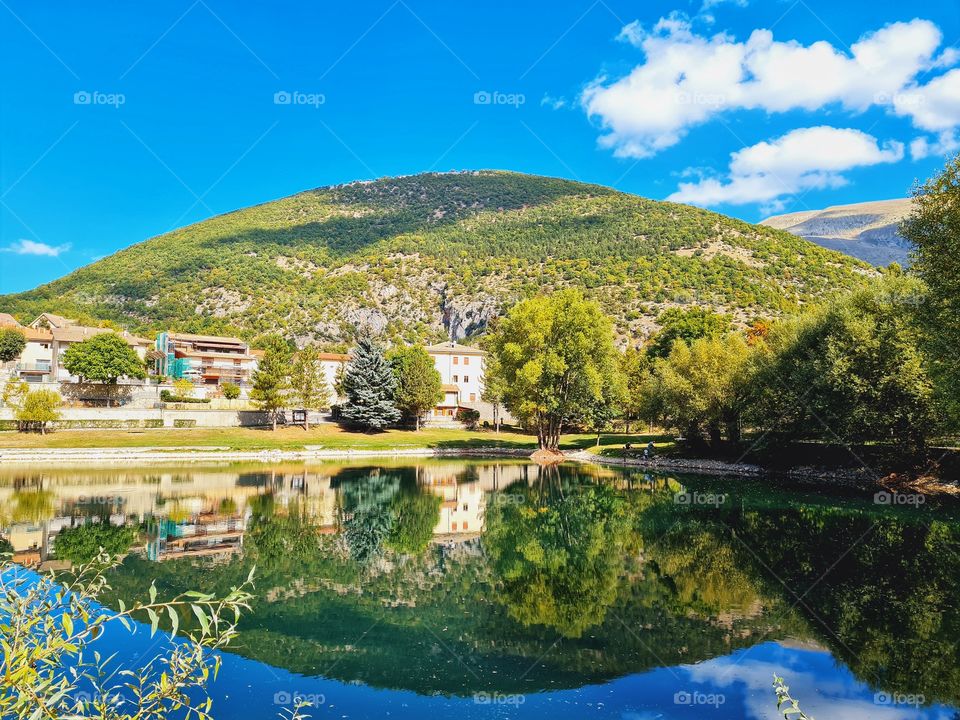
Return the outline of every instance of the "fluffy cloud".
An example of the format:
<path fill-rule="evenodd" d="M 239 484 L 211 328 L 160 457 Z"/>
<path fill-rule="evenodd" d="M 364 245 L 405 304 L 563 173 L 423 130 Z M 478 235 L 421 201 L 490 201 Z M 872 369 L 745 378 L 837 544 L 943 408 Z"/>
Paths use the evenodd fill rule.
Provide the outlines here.
<path fill-rule="evenodd" d="M 3 251 L 23 255 L 57 257 L 63 253 L 69 251 L 71 244 L 67 244 L 56 246 L 52 246 L 48 244 L 27 239 L 22 239 L 2 249 Z"/>
<path fill-rule="evenodd" d="M 759 143 L 732 154 L 727 178 L 705 177 L 693 182 L 683 182 L 668 200 L 706 206 L 725 203 L 739 205 L 757 202 L 765 203 L 772 211 L 782 207 L 781 198 L 806 190 L 839 187 L 847 182 L 842 173 L 855 168 L 899 161 L 905 155 L 902 143 L 889 141 L 881 145 L 874 137 L 855 129 L 820 126 L 794 130 L 776 139 Z"/>
<path fill-rule="evenodd" d="M 796 110 L 814 111 L 833 104 L 855 114 L 874 106 L 888 107 L 895 113 L 909 117 L 921 129 L 941 129 L 960 125 L 957 88 L 960 69 L 932 79 L 927 85 L 917 84 L 920 74 L 957 62 L 959 54 L 949 51 L 936 55 L 942 39 L 941 31 L 931 22 L 919 19 L 891 24 L 861 37 L 847 53 L 822 40 L 806 46 L 795 41 L 776 41 L 771 30 L 757 29 L 743 43 L 723 33 L 708 37 L 694 32 L 688 20 L 675 14 L 661 20 L 648 32 L 637 21 L 624 27 L 619 37 L 642 50 L 646 60 L 621 79 L 599 78 L 586 88 L 580 99 L 588 115 L 605 129 L 599 143 L 621 157 L 646 158 L 679 142 L 688 130 L 726 111 L 750 109 L 775 113 Z"/>

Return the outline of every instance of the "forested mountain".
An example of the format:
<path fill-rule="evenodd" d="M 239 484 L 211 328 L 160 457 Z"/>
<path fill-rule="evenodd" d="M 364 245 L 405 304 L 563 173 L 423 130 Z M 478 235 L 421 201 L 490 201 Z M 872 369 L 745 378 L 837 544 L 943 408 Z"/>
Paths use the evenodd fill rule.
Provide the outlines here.
<path fill-rule="evenodd" d="M 754 225 L 693 207 L 650 200 L 600 186 L 507 172 L 480 171 L 409 176 L 321 188 L 220 216 L 141 242 L 32 291 L 0 298 L 0 308 L 26 321 L 43 310 L 86 319 L 108 320 L 140 332 L 167 327 L 188 331 L 236 333 L 250 338 L 270 330 L 335 346 L 349 341 L 357 324 L 368 324 L 390 336 L 419 340 L 481 333 L 488 321 L 518 299 L 544 289 L 575 286 L 600 300 L 624 337 L 649 334 L 657 315 L 668 306 L 697 303 L 727 311 L 743 322 L 757 315 L 777 315 L 835 291 L 857 285 L 874 272 L 868 265 L 779 230 Z"/>

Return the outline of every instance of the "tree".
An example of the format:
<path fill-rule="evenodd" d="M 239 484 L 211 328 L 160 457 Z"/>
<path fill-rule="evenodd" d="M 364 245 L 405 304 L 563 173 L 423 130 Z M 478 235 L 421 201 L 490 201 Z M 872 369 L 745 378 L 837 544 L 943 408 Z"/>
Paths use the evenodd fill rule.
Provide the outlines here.
<path fill-rule="evenodd" d="M 928 373 L 920 330 L 914 325 L 914 308 L 923 302 L 924 287 L 918 280 L 893 274 L 866 288 L 851 294 L 806 315 L 773 327 L 752 383 L 757 392 L 749 404 L 753 424 L 781 439 L 823 439 L 833 442 L 892 441 L 913 450 L 921 450 L 938 423 L 933 384 Z"/>
<path fill-rule="evenodd" d="M 481 395 L 482 400 L 492 405 L 495 430 L 499 434 L 501 423 L 501 411 L 504 401 L 506 390 L 502 376 L 498 369 L 495 357 L 489 354 L 485 360 L 484 385 Z"/>
<path fill-rule="evenodd" d="M 264 354 L 253 377 L 253 386 L 250 397 L 259 408 L 269 414 L 273 431 L 277 428 L 278 416 L 286 404 L 289 379 L 291 352 L 289 345 L 279 336 L 269 336 L 263 340 Z"/>
<path fill-rule="evenodd" d="M 291 390 L 290 398 L 299 407 L 307 410 L 328 407 L 330 400 L 330 394 L 324 370 L 321 363 L 319 349 L 315 346 L 306 346 L 296 354 L 291 370 L 290 380 Z M 309 420 L 305 419 L 305 429 L 309 429 Z"/>
<path fill-rule="evenodd" d="M 26 346 L 26 337 L 21 331 L 10 328 L 0 329 L 0 363 L 4 363 L 12 361 L 18 358 L 22 353 Z"/>
<path fill-rule="evenodd" d="M 686 435 L 688 441 L 696 442 L 708 435 L 712 446 L 720 444 L 724 429 L 728 440 L 739 442 L 741 417 L 746 403 L 747 370 L 750 357 L 748 344 L 738 333 L 723 337 L 703 337 L 689 343 L 677 339 L 667 358 L 658 358 L 653 365 L 652 382 L 648 390 L 657 398 L 651 403 L 657 407 L 665 424 Z"/>
<path fill-rule="evenodd" d="M 511 413 L 526 426 L 536 430 L 539 448 L 555 451 L 559 448 L 560 435 L 566 425 L 580 421 L 604 396 L 605 383 L 617 370 L 611 323 L 596 302 L 586 300 L 578 291 L 564 290 L 549 296 L 540 296 L 518 303 L 500 320 L 491 337 L 490 344 L 494 360 L 491 365 L 504 391 L 504 403 Z"/>
<path fill-rule="evenodd" d="M 382 348 L 368 333 L 363 333 L 359 338 L 345 371 L 343 384 L 346 401 L 341 411 L 343 419 L 349 424 L 369 431 L 380 430 L 399 421 L 401 414 L 394 402 L 396 382 L 390 363 L 386 360 Z"/>
<path fill-rule="evenodd" d="M 901 224 L 900 233 L 915 245 L 913 269 L 926 284 L 929 289 L 923 304 L 916 307 L 924 327 L 924 340 L 930 356 L 930 370 L 954 423 L 960 422 L 960 363 L 957 359 L 957 350 L 960 346 L 960 154 L 949 161 L 941 173 L 915 188 L 911 215 Z"/>
<path fill-rule="evenodd" d="M 21 430 L 38 430 L 45 435 L 47 425 L 60 419 L 59 408 L 62 404 L 62 398 L 56 391 L 47 389 L 38 389 L 27 393 L 22 399 L 21 405 L 15 408 L 15 417 L 19 424 Z"/>
<path fill-rule="evenodd" d="M 194 383 L 190 380 L 186 378 L 179 378 L 174 380 L 172 384 L 177 397 L 183 398 L 191 396 L 194 389 Z"/>
<path fill-rule="evenodd" d="M 686 308 L 671 308 L 659 314 L 657 321 L 661 328 L 651 339 L 646 351 L 650 358 L 665 358 L 671 351 L 675 341 L 679 339 L 688 342 L 701 338 L 719 336 L 728 333 L 731 328 L 730 317 L 699 307 Z"/>
<path fill-rule="evenodd" d="M 624 397 L 622 405 L 622 411 L 625 432 L 629 434 L 632 422 L 641 418 L 643 414 L 644 404 L 643 384 L 650 365 L 649 359 L 645 352 L 630 346 L 619 358 L 619 369 L 624 385 Z"/>
<path fill-rule="evenodd" d="M 105 332 L 69 346 L 63 356 L 62 364 L 70 374 L 75 375 L 85 382 L 98 382 L 115 386 L 119 378 L 124 377 L 142 379 L 146 378 L 146 367 L 132 347 L 119 335 L 113 332 Z"/>
<path fill-rule="evenodd" d="M 441 376 L 435 368 L 433 360 L 421 345 L 398 347 L 389 356 L 396 383 L 394 398 L 395 405 L 405 416 L 414 420 L 415 428 L 419 432 L 422 416 L 442 401 L 443 397 Z"/>
<path fill-rule="evenodd" d="M 239 398 L 241 393 L 241 388 L 235 383 L 226 382 L 221 385 L 221 390 L 224 397 L 228 400 L 234 400 Z"/>

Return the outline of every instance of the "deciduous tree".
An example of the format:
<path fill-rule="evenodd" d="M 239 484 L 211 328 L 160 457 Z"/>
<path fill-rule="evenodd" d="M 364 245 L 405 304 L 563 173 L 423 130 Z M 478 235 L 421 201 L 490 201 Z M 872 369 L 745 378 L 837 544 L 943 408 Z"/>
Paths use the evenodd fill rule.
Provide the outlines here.
<path fill-rule="evenodd" d="M 929 288 L 924 303 L 916 308 L 925 328 L 925 344 L 929 347 L 930 370 L 955 426 L 960 422 L 960 362 L 957 357 L 960 346 L 960 154 L 949 161 L 940 173 L 915 189 L 912 213 L 903 223 L 900 229 L 901 234 L 915 245 L 915 252 L 913 268 Z"/>
<path fill-rule="evenodd" d="M 419 431 L 422 416 L 442 401 L 443 397 L 441 376 L 435 368 L 433 360 L 424 348 L 418 345 L 396 348 L 389 356 L 396 381 L 394 400 L 397 407 L 404 415 L 414 420 L 415 430 Z"/>
<path fill-rule="evenodd" d="M 62 398 L 56 391 L 48 389 L 39 389 L 28 392 L 23 398 L 19 406 L 15 408 L 14 414 L 21 430 L 38 430 L 44 435 L 49 423 L 55 422 L 60 419 L 59 409 L 62 404 Z"/>
<path fill-rule="evenodd" d="M 578 291 L 564 290 L 549 296 L 540 296 L 518 303 L 498 323 L 490 342 L 495 361 L 492 366 L 503 384 L 505 405 L 522 423 L 536 431 L 540 449 L 558 450 L 561 433 L 566 425 L 580 421 L 603 399 L 606 383 L 617 370 L 611 322 L 602 312 L 596 302 L 586 300 Z"/>
<path fill-rule="evenodd" d="M 77 376 L 84 382 L 96 382 L 113 385 L 122 377 L 141 379 L 146 378 L 146 367 L 133 348 L 119 335 L 113 332 L 104 332 L 69 346 L 64 354 L 62 363 L 69 373 Z"/>
<path fill-rule="evenodd" d="M 26 346 L 26 338 L 22 331 L 11 328 L 2 328 L 0 331 L 0 363 L 4 363 L 12 361 L 19 358 Z"/>

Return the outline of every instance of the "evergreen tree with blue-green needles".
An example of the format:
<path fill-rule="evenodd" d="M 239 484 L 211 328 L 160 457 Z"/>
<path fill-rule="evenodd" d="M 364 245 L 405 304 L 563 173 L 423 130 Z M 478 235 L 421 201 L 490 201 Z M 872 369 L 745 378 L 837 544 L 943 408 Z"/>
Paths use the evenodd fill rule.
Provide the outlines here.
<path fill-rule="evenodd" d="M 342 417 L 347 424 L 367 430 L 380 430 L 399 421 L 401 414 L 394 402 L 396 382 L 392 367 L 385 357 L 382 347 L 368 334 L 364 333 L 360 337 L 345 371 L 343 385 L 347 401 L 341 411 Z"/>

